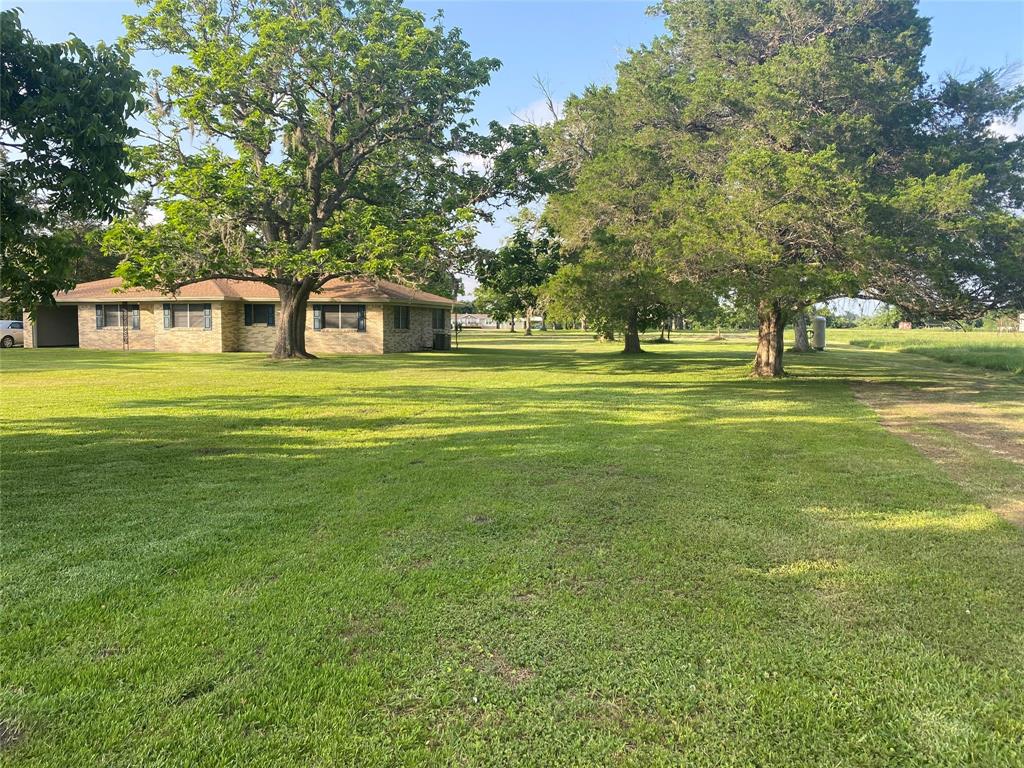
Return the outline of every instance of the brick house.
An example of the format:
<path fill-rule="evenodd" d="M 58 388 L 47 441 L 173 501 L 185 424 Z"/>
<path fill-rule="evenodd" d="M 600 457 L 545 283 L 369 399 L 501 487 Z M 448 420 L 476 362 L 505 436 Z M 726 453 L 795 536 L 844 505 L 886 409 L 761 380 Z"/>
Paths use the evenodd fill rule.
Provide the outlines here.
<path fill-rule="evenodd" d="M 169 352 L 271 352 L 274 346 L 280 309 L 276 290 L 265 283 L 220 279 L 208 280 L 183 287 L 174 295 L 137 287 L 122 289 L 120 277 L 84 283 L 55 296 L 56 306 L 40 309 L 34 322 L 25 317 L 25 347 L 75 346 L 87 349 L 130 350 Z M 313 354 L 376 354 L 450 348 L 451 299 L 379 280 L 334 280 L 310 297 L 306 320 L 306 349 Z"/>

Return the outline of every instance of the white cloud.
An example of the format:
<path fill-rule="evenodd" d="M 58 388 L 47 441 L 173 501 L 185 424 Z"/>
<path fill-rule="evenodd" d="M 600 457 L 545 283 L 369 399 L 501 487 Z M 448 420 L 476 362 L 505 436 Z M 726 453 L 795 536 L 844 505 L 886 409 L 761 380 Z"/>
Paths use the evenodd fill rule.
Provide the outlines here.
<path fill-rule="evenodd" d="M 1024 116 L 1021 116 L 1014 124 L 1007 121 L 999 120 L 994 121 L 989 128 L 989 132 L 993 135 L 1006 139 L 1014 139 L 1024 135 Z"/>
<path fill-rule="evenodd" d="M 473 171 L 482 174 L 489 170 L 489 161 L 480 155 L 458 152 L 456 152 L 451 155 L 455 161 L 458 168 L 463 172 Z"/>
<path fill-rule="evenodd" d="M 564 104 L 562 100 L 554 100 L 550 106 L 546 99 L 540 98 L 519 109 L 513 110 L 512 114 L 517 122 L 535 125 L 544 125 L 552 123 L 556 117 L 552 113 L 552 106 L 557 115 L 561 115 Z"/>

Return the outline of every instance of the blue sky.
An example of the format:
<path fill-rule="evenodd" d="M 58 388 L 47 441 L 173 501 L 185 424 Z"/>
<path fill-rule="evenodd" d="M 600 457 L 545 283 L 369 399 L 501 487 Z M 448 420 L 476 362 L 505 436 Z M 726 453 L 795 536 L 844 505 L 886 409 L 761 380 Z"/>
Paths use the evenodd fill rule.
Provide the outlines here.
<path fill-rule="evenodd" d="M 504 63 L 478 102 L 477 116 L 484 120 L 496 119 L 507 121 L 539 98 L 533 77 L 545 78 L 558 98 L 581 89 L 590 82 L 607 82 L 613 80 L 615 65 L 631 48 L 649 40 L 661 30 L 661 21 L 644 13 L 648 3 L 616 0 L 581 2 L 553 2 L 538 0 L 460 0 L 446 2 L 414 0 L 407 3 L 429 15 L 439 8 L 444 12 L 446 24 L 460 27 L 476 55 L 497 57 Z M 934 76 L 948 71 L 965 72 L 1024 61 L 1024 0 L 961 0 L 954 2 L 922 2 L 922 13 L 932 18 L 933 42 L 928 52 L 927 69 Z M 64 39 L 73 32 L 86 41 L 113 40 L 122 33 L 121 16 L 138 10 L 131 0 L 0 0 L 0 7 L 22 7 L 24 24 L 44 42 Z M 137 61 L 142 71 L 159 65 L 158 59 Z"/>
<path fill-rule="evenodd" d="M 460 27 L 475 55 L 496 57 L 504 63 L 478 101 L 475 115 L 482 123 L 493 119 L 511 123 L 517 114 L 543 115 L 535 77 L 544 80 L 559 100 L 591 83 L 614 81 L 616 62 L 624 58 L 628 50 L 649 40 L 661 30 L 661 21 L 644 13 L 648 3 L 616 0 L 581 2 L 552 2 L 545 0 L 464 0 L 452 2 L 407 2 L 429 15 L 442 8 L 447 25 Z M 932 43 L 927 53 L 926 68 L 936 78 L 949 71 L 963 76 L 984 67 L 1001 67 L 1024 63 L 1024 0 L 921 2 L 921 12 L 932 19 Z M 23 24 L 44 42 L 65 39 L 72 31 L 88 43 L 118 38 L 122 31 L 121 16 L 137 11 L 134 2 L 119 0 L 0 0 L 0 6 L 23 8 Z M 502 223 L 481 230 L 480 243 L 492 248 L 508 230 Z M 161 65 L 157 58 L 135 62 L 142 72 Z"/>

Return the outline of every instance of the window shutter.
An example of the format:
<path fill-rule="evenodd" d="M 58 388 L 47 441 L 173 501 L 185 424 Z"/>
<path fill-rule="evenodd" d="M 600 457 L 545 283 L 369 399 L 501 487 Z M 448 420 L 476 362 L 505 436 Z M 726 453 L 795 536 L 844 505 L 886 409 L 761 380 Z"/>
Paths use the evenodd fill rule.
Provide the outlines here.
<path fill-rule="evenodd" d="M 358 309 L 357 314 L 357 330 L 363 333 L 366 329 L 366 314 L 365 305 L 361 305 Z"/>
<path fill-rule="evenodd" d="M 131 326 L 132 330 L 140 330 L 140 309 L 137 305 L 131 309 Z"/>
<path fill-rule="evenodd" d="M 167 303 L 163 304 L 164 326 L 162 326 L 166 329 L 171 329 L 172 325 L 171 304 Z"/>
<path fill-rule="evenodd" d="M 96 329 L 104 329 L 104 314 L 103 305 L 99 304 L 95 304 L 95 317 Z"/>
<path fill-rule="evenodd" d="M 268 326 L 275 326 L 275 306 L 272 304 L 268 306 L 267 323 Z"/>
<path fill-rule="evenodd" d="M 253 305 L 246 303 L 244 306 L 244 326 L 251 326 L 253 323 Z"/>
<path fill-rule="evenodd" d="M 313 330 L 322 330 L 322 305 L 317 304 L 313 306 Z"/>
<path fill-rule="evenodd" d="M 204 324 L 204 330 L 212 330 L 212 304 L 203 304 Z"/>

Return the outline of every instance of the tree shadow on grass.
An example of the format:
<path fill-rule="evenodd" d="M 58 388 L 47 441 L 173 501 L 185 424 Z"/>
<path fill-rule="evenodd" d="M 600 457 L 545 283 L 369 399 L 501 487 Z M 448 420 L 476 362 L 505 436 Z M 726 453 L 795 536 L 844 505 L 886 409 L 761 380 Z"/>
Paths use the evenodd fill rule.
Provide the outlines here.
<path fill-rule="evenodd" d="M 28 750 L 43 740 L 72 751 L 90 722 L 104 722 L 113 736 L 104 754 L 131 756 L 138 745 L 166 749 L 166 732 L 211 732 L 263 747 L 275 737 L 251 726 L 254 702 L 271 702 L 273 726 L 291 734 L 312 728 L 301 713 L 331 711 L 331 722 L 353 723 L 316 739 L 351 739 L 399 750 L 412 730 L 439 734 L 441 754 L 469 742 L 509 743 L 540 721 L 571 742 L 675 746 L 679 722 L 698 722 L 712 733 L 774 731 L 815 718 L 815 737 L 836 754 L 856 758 L 865 737 L 891 743 L 921 733 L 906 711 L 962 711 L 967 726 L 985 733 L 993 700 L 1012 718 L 1021 713 L 1019 638 L 1024 607 L 1024 537 L 975 504 L 929 462 L 878 428 L 871 413 L 851 399 L 846 377 L 829 368 L 780 381 L 673 381 L 654 378 L 683 364 L 684 353 L 609 370 L 603 353 L 557 363 L 570 371 L 593 365 L 593 381 L 483 388 L 467 383 L 370 382 L 395 360 L 331 359 L 293 368 L 321 374 L 316 394 L 194 393 L 185 398 L 136 396 L 97 415 L 10 419 L 3 438 L 20 458 L 4 471 L 5 669 L 10 686 L 27 692 L 17 701 Z M 880 735 L 860 719 L 868 709 L 895 731 Z M 901 371 L 903 382 L 936 383 L 928 372 Z M 868 379 L 884 369 L 867 359 L 854 375 Z M 456 374 L 462 364 L 439 355 L 437 364 Z M 481 722 L 475 697 L 497 716 Z M 368 374 L 334 379 L 332 371 Z"/>

